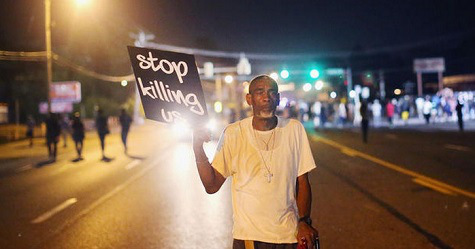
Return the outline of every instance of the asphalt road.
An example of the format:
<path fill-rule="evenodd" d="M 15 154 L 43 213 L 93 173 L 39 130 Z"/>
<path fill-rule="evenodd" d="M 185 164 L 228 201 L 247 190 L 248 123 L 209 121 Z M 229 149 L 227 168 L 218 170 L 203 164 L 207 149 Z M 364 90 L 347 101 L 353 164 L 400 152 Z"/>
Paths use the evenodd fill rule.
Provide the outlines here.
<path fill-rule="evenodd" d="M 75 163 L 70 161 L 75 157 L 71 142 L 66 149 L 61 148 L 57 163 L 39 167 L 35 164 L 45 159 L 46 149 L 39 144 L 29 149 L 25 141 L 0 146 L 0 248 L 221 248 L 230 248 L 232 240 L 231 230 L 232 214 L 229 179 L 218 193 L 213 195 L 206 194 L 197 174 L 189 139 L 177 139 L 170 130 L 153 123 L 139 127 L 134 127 L 130 135 L 129 155 L 124 155 L 118 134 L 113 134 L 107 138 L 106 154 L 114 159 L 110 163 L 100 161 L 99 142 L 95 134 L 88 134 L 85 146 L 85 160 Z M 475 193 L 474 132 L 462 134 L 455 132 L 383 129 L 370 133 L 369 144 L 363 144 L 357 129 L 309 131 L 309 137 L 318 167 L 310 175 L 313 192 L 312 217 L 320 233 L 322 248 L 475 248 Z M 211 158 L 217 142 L 207 144 L 207 152 Z"/>

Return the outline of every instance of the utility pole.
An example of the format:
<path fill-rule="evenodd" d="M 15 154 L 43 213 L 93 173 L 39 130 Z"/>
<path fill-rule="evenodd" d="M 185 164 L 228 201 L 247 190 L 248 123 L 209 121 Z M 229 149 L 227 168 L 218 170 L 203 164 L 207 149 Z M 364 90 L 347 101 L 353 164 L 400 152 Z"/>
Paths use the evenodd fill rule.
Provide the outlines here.
<path fill-rule="evenodd" d="M 48 110 L 50 113 L 52 109 L 51 104 L 50 88 L 52 83 L 52 55 L 51 34 L 51 0 L 44 0 L 45 8 L 45 30 L 46 46 L 47 68 L 47 83 L 48 105 Z"/>

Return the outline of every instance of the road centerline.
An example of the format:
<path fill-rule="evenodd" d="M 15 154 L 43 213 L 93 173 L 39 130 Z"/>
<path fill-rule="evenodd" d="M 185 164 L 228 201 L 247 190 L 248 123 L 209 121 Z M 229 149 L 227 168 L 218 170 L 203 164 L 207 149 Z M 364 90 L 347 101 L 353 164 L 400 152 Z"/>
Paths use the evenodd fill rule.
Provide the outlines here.
<path fill-rule="evenodd" d="M 16 172 L 21 172 L 29 170 L 33 168 L 33 165 L 31 164 L 27 164 L 17 169 Z"/>
<path fill-rule="evenodd" d="M 445 194 L 455 196 L 456 194 L 451 191 L 444 188 L 423 180 L 424 179 L 417 178 L 413 178 L 412 181 L 418 184 L 436 191 Z"/>
<path fill-rule="evenodd" d="M 471 150 L 470 148 L 463 146 L 450 144 L 446 144 L 445 143 L 444 148 L 448 149 L 455 150 L 463 152 L 470 152 Z"/>
<path fill-rule="evenodd" d="M 129 170 L 135 167 L 141 163 L 141 160 L 137 159 L 134 159 L 132 162 L 128 163 L 125 167 L 126 170 Z"/>
<path fill-rule="evenodd" d="M 41 223 L 47 220 L 53 216 L 58 213 L 77 202 L 77 199 L 75 198 L 70 198 L 52 209 L 44 213 L 31 221 L 32 224 L 36 224 Z"/>
<path fill-rule="evenodd" d="M 319 141 L 336 148 L 340 150 L 352 151 L 356 153 L 356 155 L 367 160 L 375 163 L 382 166 L 412 177 L 413 178 L 418 178 L 431 183 L 440 187 L 442 187 L 456 193 L 475 199 L 475 193 L 470 192 L 442 182 L 421 174 L 410 170 L 408 170 L 401 166 L 391 163 L 370 155 L 354 149 L 348 147 L 326 138 L 312 134 L 311 137 L 313 141 Z"/>

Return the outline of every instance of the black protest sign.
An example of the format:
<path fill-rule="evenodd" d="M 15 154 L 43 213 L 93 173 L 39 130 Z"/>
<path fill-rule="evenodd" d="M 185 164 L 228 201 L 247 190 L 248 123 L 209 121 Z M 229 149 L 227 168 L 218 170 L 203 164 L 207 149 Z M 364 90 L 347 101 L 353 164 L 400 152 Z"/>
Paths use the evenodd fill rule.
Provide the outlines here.
<path fill-rule="evenodd" d="M 207 110 L 203 92 L 199 76 L 193 55 L 145 48 L 141 48 L 128 46 L 130 58 L 137 84 L 138 91 L 141 98 L 146 118 L 166 123 L 183 122 L 190 124 L 201 124 L 207 121 Z"/>

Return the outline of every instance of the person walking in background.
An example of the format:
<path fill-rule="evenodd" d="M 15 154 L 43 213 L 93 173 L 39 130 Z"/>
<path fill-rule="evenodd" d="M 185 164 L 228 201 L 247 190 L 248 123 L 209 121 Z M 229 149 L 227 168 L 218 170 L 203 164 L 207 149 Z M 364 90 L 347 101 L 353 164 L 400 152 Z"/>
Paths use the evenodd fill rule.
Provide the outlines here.
<path fill-rule="evenodd" d="M 389 99 L 386 105 L 386 113 L 388 120 L 390 126 L 392 127 L 393 123 L 393 119 L 395 107 L 394 106 L 390 100 Z"/>
<path fill-rule="evenodd" d="M 338 106 L 338 120 L 339 118 L 338 124 L 340 127 L 344 127 L 346 123 L 347 117 L 347 109 L 345 103 L 342 101 Z"/>
<path fill-rule="evenodd" d="M 423 107 L 423 114 L 426 121 L 426 124 L 429 124 L 430 122 L 431 112 L 432 108 L 432 104 L 429 96 L 426 96 L 426 98 Z"/>
<path fill-rule="evenodd" d="M 361 103 L 360 111 L 361 119 L 361 125 L 363 142 L 366 143 L 367 143 L 369 123 L 368 114 L 368 105 L 366 101 L 364 99 Z"/>
<path fill-rule="evenodd" d="M 60 122 L 61 130 L 61 134 L 63 138 L 63 147 L 66 148 L 67 146 L 67 138 L 69 134 L 70 130 L 69 123 L 70 121 L 67 115 L 66 114 L 62 116 Z"/>
<path fill-rule="evenodd" d="M 374 125 L 375 127 L 379 127 L 381 122 L 382 107 L 378 99 L 375 99 L 371 107 L 372 108 L 372 112 Z"/>
<path fill-rule="evenodd" d="M 321 106 L 320 113 L 320 126 L 321 128 L 325 128 L 325 124 L 327 119 L 327 113 L 326 115 L 327 106 L 326 104 L 322 104 Z"/>
<path fill-rule="evenodd" d="M 119 117 L 119 121 L 121 126 L 121 137 L 124 148 L 124 151 L 127 155 L 127 138 L 131 123 L 132 123 L 132 118 L 127 114 L 125 109 L 121 109 L 121 113 Z"/>
<path fill-rule="evenodd" d="M 59 138 L 61 133 L 61 127 L 60 127 L 58 115 L 50 112 L 46 120 L 45 119 L 46 129 L 46 143 L 48 148 L 49 158 L 50 162 L 54 162 L 56 161 L 57 153 L 57 143 L 59 142 Z"/>
<path fill-rule="evenodd" d="M 463 132 L 464 130 L 463 115 L 462 111 L 463 109 L 463 105 L 459 99 L 458 98 L 457 103 L 455 110 L 456 109 L 458 121 L 459 131 Z"/>
<path fill-rule="evenodd" d="M 74 162 L 78 161 L 83 160 L 82 153 L 83 146 L 83 142 L 85 135 L 85 130 L 84 125 L 82 121 L 78 112 L 77 111 L 74 115 L 73 120 L 71 125 L 72 131 L 72 137 L 75 144 L 75 146 L 77 153 L 77 158 L 73 160 Z"/>
<path fill-rule="evenodd" d="M 105 156 L 105 139 L 106 135 L 110 133 L 107 121 L 107 117 L 104 114 L 102 109 L 98 109 L 97 114 L 95 125 L 100 139 L 102 154 L 102 158 L 101 160 L 105 161 L 109 161 L 109 158 Z"/>
<path fill-rule="evenodd" d="M 29 140 L 29 146 L 31 147 L 33 146 L 34 128 L 36 123 L 35 122 L 35 121 L 31 115 L 28 115 L 26 123 L 27 128 L 26 135 L 26 136 Z"/>

